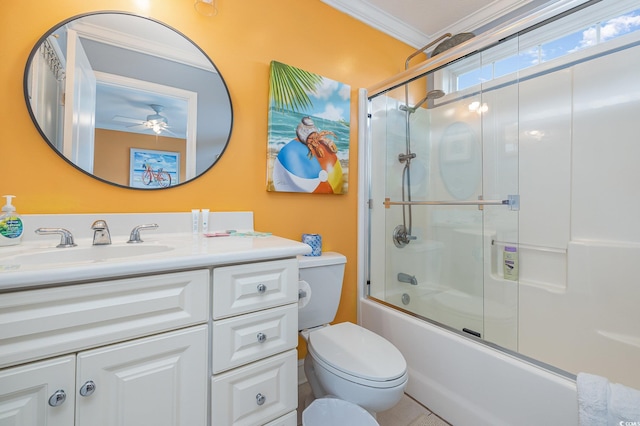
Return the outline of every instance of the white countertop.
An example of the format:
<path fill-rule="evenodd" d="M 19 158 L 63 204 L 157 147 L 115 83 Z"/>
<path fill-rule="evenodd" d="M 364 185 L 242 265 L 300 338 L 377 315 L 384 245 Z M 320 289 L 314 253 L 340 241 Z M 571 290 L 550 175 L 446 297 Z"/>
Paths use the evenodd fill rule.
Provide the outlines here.
<path fill-rule="evenodd" d="M 94 253 L 106 246 L 112 254 L 120 249 L 129 250 L 132 246 L 123 241 L 113 241 L 113 245 L 92 247 L 92 239 L 76 239 L 77 247 L 67 248 L 56 248 L 51 240 L 39 241 L 28 241 L 18 246 L 0 247 L 0 292 L 31 288 L 51 286 L 63 283 L 77 283 L 92 280 L 188 269 L 289 257 L 308 253 L 312 250 L 307 244 L 274 236 L 230 236 L 210 238 L 189 233 L 171 233 L 163 234 L 152 232 L 143 233 L 143 242 L 140 246 L 157 246 L 165 251 L 128 257 L 112 257 L 100 260 L 86 259 L 71 260 L 74 256 L 72 251 Z M 19 261 L 34 254 L 41 255 L 48 261 L 39 263 Z M 64 261 L 55 262 L 58 252 Z"/>

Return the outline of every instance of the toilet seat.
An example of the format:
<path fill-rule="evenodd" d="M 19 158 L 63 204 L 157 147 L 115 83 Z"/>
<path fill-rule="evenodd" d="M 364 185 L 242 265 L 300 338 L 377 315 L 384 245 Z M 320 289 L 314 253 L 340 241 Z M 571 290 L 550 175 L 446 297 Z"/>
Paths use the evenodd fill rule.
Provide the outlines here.
<path fill-rule="evenodd" d="M 386 339 L 364 328 L 352 323 L 346 322 L 313 331 L 309 335 L 308 350 L 318 364 L 334 374 L 352 382 L 376 388 L 389 388 L 398 386 L 407 381 L 407 367 L 405 359 L 397 348 Z"/>

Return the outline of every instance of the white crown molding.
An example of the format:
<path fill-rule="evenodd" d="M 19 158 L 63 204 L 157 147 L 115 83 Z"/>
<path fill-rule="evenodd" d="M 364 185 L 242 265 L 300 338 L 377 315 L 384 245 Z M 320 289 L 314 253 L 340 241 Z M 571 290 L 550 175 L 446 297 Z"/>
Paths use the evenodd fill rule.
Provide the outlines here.
<path fill-rule="evenodd" d="M 320 0 L 324 3 L 348 15 L 417 49 L 426 45 L 441 35 L 448 32 L 454 34 L 469 31 L 483 26 L 531 2 L 533 0 L 496 0 L 465 18 L 446 26 L 432 34 L 426 34 L 402 21 L 381 9 L 372 5 L 365 0 Z"/>
<path fill-rule="evenodd" d="M 490 4 L 481 9 L 469 16 L 460 20 L 446 28 L 443 32 L 449 32 L 453 34 L 472 30 L 486 25 L 530 3 L 533 0 L 495 0 Z"/>
<path fill-rule="evenodd" d="M 363 0 L 320 0 L 324 3 L 362 22 L 407 44 L 417 48 L 427 44 L 423 42 L 431 37 L 410 26 L 384 11 L 374 6 Z"/>

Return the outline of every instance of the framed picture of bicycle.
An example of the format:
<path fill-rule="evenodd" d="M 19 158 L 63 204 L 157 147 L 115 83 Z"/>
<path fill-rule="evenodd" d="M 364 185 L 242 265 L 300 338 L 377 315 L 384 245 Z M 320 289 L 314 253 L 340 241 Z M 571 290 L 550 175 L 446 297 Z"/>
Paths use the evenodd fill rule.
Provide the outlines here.
<path fill-rule="evenodd" d="M 177 185 L 179 182 L 180 153 L 175 152 L 130 148 L 130 184 L 131 188 L 150 189 L 165 188 L 171 186 Z"/>
<path fill-rule="evenodd" d="M 267 171 L 267 191 L 284 192 L 338 194 L 346 194 L 348 187 L 350 128 L 350 86 L 331 79 L 272 60 L 270 67 L 269 93 Z"/>

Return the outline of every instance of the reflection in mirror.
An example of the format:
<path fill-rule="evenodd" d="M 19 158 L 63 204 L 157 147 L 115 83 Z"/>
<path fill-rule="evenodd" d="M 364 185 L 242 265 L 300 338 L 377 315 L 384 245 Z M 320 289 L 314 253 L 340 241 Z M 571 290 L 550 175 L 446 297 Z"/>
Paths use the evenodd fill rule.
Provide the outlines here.
<path fill-rule="evenodd" d="M 225 150 L 231 134 L 233 118 L 230 97 L 224 80 L 211 60 L 195 45 L 180 33 L 154 20 L 124 13 L 103 12 L 72 18 L 56 26 L 42 37 L 32 51 L 25 70 L 24 89 L 28 109 L 37 128 L 48 143 L 65 159 L 85 172 L 103 181 L 125 187 L 156 189 L 181 184 L 197 177 L 212 167 Z M 160 169 L 171 177 L 170 186 L 147 175 L 159 176 Z"/>
<path fill-rule="evenodd" d="M 441 139 L 439 149 L 439 166 L 443 184 L 451 196 L 459 200 L 464 200 L 472 197 L 477 191 L 482 178 L 482 166 L 481 157 L 482 153 L 475 133 L 470 125 L 461 121 L 456 121 L 446 126 Z"/>

